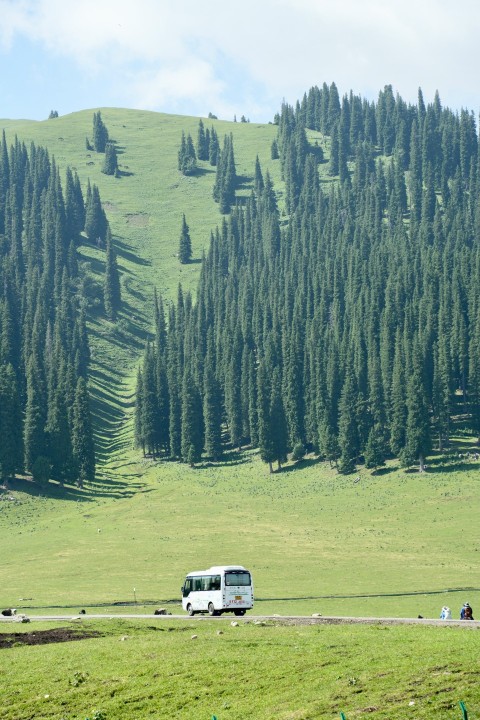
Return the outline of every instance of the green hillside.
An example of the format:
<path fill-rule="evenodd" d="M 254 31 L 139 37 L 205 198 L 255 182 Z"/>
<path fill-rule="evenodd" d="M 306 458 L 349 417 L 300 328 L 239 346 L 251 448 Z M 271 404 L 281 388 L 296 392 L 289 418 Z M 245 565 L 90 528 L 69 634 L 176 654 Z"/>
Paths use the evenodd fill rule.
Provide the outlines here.
<path fill-rule="evenodd" d="M 104 157 L 85 149 L 85 137 L 91 137 L 93 110 L 42 122 L 3 121 L 9 142 L 17 135 L 23 141 L 46 146 L 63 172 L 67 164 L 76 170 L 85 188 L 88 179 L 98 185 L 118 251 L 124 305 L 117 324 L 110 323 L 92 306 L 88 319 L 93 353 L 90 372 L 98 461 L 97 483 L 90 488 L 61 490 L 53 482 L 44 497 L 29 481 L 18 481 L 10 494 L 3 494 L 0 539 L 7 559 L 0 572 L 0 603 L 45 608 L 85 605 L 94 609 L 132 600 L 134 586 L 142 603 L 177 601 L 182 575 L 191 568 L 218 562 L 245 562 L 255 574 L 260 611 L 436 616 L 443 602 L 442 591 L 454 593 L 446 599 L 455 608 L 468 598 L 475 606 L 477 595 L 478 550 L 467 529 L 474 525 L 477 461 L 459 462 L 455 451 L 473 449 L 472 438 L 459 426 L 450 459 L 434 454 L 427 472 L 420 478 L 401 469 L 395 460 L 378 473 L 362 469 L 360 482 L 342 476 L 312 454 L 297 467 L 291 461 L 281 474 L 271 477 L 256 451 L 230 452 L 218 466 L 207 462 L 195 469 L 170 461 L 152 462 L 133 449 L 134 376 L 152 326 L 153 291 L 155 286 L 167 302 L 175 299 L 178 282 L 194 293 L 201 263 L 180 264 L 176 255 L 183 212 L 191 229 L 194 260 L 199 261 L 213 229 L 223 220 L 211 195 L 215 175 L 208 163 L 199 163 L 200 171 L 193 177 L 183 177 L 177 169 L 177 156 L 182 130 L 195 136 L 199 119 L 104 108 L 101 115 L 118 147 L 121 177 L 107 177 L 100 171 Z M 207 128 L 213 122 L 220 139 L 226 131 L 233 134 L 237 172 L 242 179 L 239 194 L 250 195 L 256 155 L 273 180 L 283 220 L 284 193 L 279 160 L 271 161 L 270 148 L 278 129 L 274 126 L 204 120 Z M 87 244 L 79 249 L 93 276 L 101 277 L 105 253 Z M 320 169 L 325 187 L 332 181 L 323 164 Z M 320 132 L 308 131 L 311 141 L 324 142 Z"/>
<path fill-rule="evenodd" d="M 197 264 L 181 267 L 176 257 L 182 215 L 185 211 L 191 234 L 194 259 L 200 259 L 203 250 L 207 250 L 210 233 L 222 220 L 212 196 L 215 169 L 206 162 L 199 162 L 199 173 L 193 177 L 185 177 L 177 170 L 177 157 L 182 131 L 190 133 L 195 142 L 199 119 L 151 112 L 120 109 L 101 108 L 101 114 L 110 136 L 117 144 L 120 170 L 125 174 L 118 179 L 104 175 L 101 171 L 104 155 L 86 150 L 85 137 L 92 138 L 92 120 L 95 110 L 88 110 L 41 122 L 0 120 L 0 126 L 5 128 L 8 144 L 16 136 L 28 145 L 31 140 L 38 145 L 46 146 L 60 168 L 64 170 L 67 165 L 76 170 L 84 188 L 88 180 L 97 184 L 114 236 L 117 240 L 126 289 L 133 294 L 128 299 L 137 312 L 144 308 L 143 300 L 151 305 L 152 288 L 156 286 L 166 297 L 173 297 L 179 281 L 187 288 L 194 291 L 199 268 Z M 203 119 L 206 128 L 214 126 L 221 142 L 225 133 L 233 133 L 237 171 L 242 180 L 238 195 L 248 195 L 251 189 L 257 153 L 263 167 L 269 170 L 276 185 L 280 188 L 280 163 L 270 160 L 270 146 L 277 132 L 276 126 L 226 122 Z"/>
<path fill-rule="evenodd" d="M 118 449 L 132 446 L 131 415 L 134 374 L 148 335 L 151 330 L 154 287 L 168 301 L 176 296 L 178 284 L 195 294 L 202 252 L 208 250 L 210 234 L 223 220 L 211 195 L 216 171 L 208 162 L 198 162 L 199 172 L 193 177 L 185 177 L 177 170 L 177 157 L 182 131 L 196 139 L 199 119 L 144 111 L 102 108 L 101 113 L 111 139 L 117 143 L 120 178 L 109 177 L 101 172 L 104 155 L 86 149 L 86 138 L 92 138 L 93 109 L 41 122 L 0 120 L 9 144 L 17 137 L 28 146 L 32 143 L 46 147 L 63 174 L 67 165 L 78 173 L 84 193 L 88 181 L 97 185 L 114 237 L 121 277 L 123 310 L 116 328 L 100 316 L 91 315 L 89 324 L 92 350 L 91 386 L 100 477 L 103 463 Z M 226 133 L 233 133 L 237 172 L 242 180 L 237 195 L 250 195 L 256 156 L 271 175 L 281 195 L 280 162 L 270 160 L 270 145 L 276 134 L 276 126 L 226 122 L 204 119 L 205 128 L 214 126 L 221 143 Z M 192 264 L 181 265 L 177 257 L 182 214 L 186 214 L 193 246 Z M 89 246 L 79 248 L 81 255 L 91 266 L 91 272 L 101 281 L 104 264 L 104 253 Z"/>
<path fill-rule="evenodd" d="M 89 372 L 97 454 L 97 481 L 83 488 L 51 482 L 45 490 L 21 477 L 0 493 L 0 607 L 15 607 L 29 614 L 86 613 L 152 612 L 160 604 L 172 612 L 180 612 L 179 589 L 186 572 L 213 564 L 242 563 L 253 572 L 256 611 L 260 614 L 312 614 L 375 617 L 438 617 L 443 604 L 450 605 L 454 619 L 467 599 L 477 614 L 480 608 L 478 522 L 478 458 L 463 395 L 453 386 L 448 451 L 431 450 L 425 472 L 404 468 L 393 458 L 375 471 L 361 464 L 354 474 L 341 474 L 310 446 L 303 460 L 287 460 L 281 472 L 270 474 L 257 449 L 232 450 L 226 443 L 221 463 L 205 458 L 195 467 L 168 459 L 152 460 L 133 447 L 133 414 L 136 371 L 153 328 L 154 287 L 171 307 L 175 302 L 179 283 L 196 296 L 202 253 L 208 250 L 210 234 L 223 221 L 212 195 L 215 171 L 204 161 L 195 176 L 185 177 L 176 168 L 182 130 L 195 138 L 199 119 L 104 107 L 100 112 L 118 151 L 120 178 L 102 174 L 103 155 L 86 150 L 85 138 L 92 136 L 93 109 L 42 122 L 2 121 L 8 138 L 47 147 L 64 177 L 67 165 L 78 172 L 84 191 L 89 180 L 97 185 L 113 234 L 120 268 L 123 305 L 116 324 L 106 320 L 99 301 L 106 253 L 86 241 L 78 249 L 90 287 L 88 321 L 92 357 Z M 101 718 L 148 717 L 197 717 L 314 718 L 375 712 L 380 717 L 451 717 L 460 698 L 478 708 L 474 634 L 461 628 L 312 627 L 230 626 L 224 617 L 215 627 L 197 620 L 160 626 L 138 622 L 94 622 L 101 636 L 62 645 L 24 648 L 16 637 L 8 679 L 8 718 Z M 253 186 L 256 155 L 273 180 L 282 228 L 297 202 L 305 208 L 314 206 L 315 183 L 295 195 L 293 162 L 283 183 L 279 160 L 271 160 L 271 143 L 277 136 L 277 126 L 204 120 L 220 136 L 232 132 L 239 185 L 237 196 L 249 197 Z M 363 239 L 396 225 L 398 231 L 371 274 L 379 278 L 401 244 L 412 217 L 401 213 L 403 173 L 393 173 L 386 131 L 374 157 L 386 159 L 387 183 L 380 173 L 369 184 L 382 190 L 361 206 L 374 218 Z M 307 132 L 315 158 L 325 155 L 318 169 L 325 197 L 333 187 L 350 199 L 349 170 L 357 193 L 374 153 L 370 146 L 355 164 L 350 155 L 334 174 L 329 140 L 314 122 Z M 301 245 L 317 221 L 310 218 L 289 246 L 299 249 L 286 292 L 274 257 L 258 264 L 258 274 L 281 279 L 268 300 L 273 306 L 285 291 L 288 306 L 309 271 L 310 256 Z M 341 199 L 331 213 L 330 261 L 339 246 L 339 267 L 349 251 L 341 223 L 348 213 Z M 193 262 L 182 266 L 176 256 L 183 212 L 193 241 Z M 454 290 L 461 298 L 472 265 L 464 254 Z M 348 290 L 356 318 L 360 271 Z M 417 344 L 429 359 L 431 325 Z M 427 259 L 430 227 L 425 223 L 419 235 Z M 468 312 L 456 319 L 454 340 L 461 338 Z M 461 197 L 460 183 L 450 182 L 441 191 Z M 408 345 L 408 337 L 398 343 L 397 370 Z M 5 627 L 38 633 L 44 625 Z M 330 378 L 343 358 L 339 353 L 330 364 Z M 327 313 L 327 326 L 335 323 L 335 308 Z M 399 256 L 408 279 L 410 260 Z M 354 366 L 366 375 L 359 352 Z M 398 393 L 409 378 L 399 373 Z M 431 305 L 421 300 L 424 320 Z M 438 217 L 435 248 L 441 245 Z M 310 345 L 324 346 L 319 333 Z M 352 409 L 344 399 L 344 417 Z M 240 315 L 233 306 L 230 322 Z M 474 310 L 477 295 L 468 294 Z"/>

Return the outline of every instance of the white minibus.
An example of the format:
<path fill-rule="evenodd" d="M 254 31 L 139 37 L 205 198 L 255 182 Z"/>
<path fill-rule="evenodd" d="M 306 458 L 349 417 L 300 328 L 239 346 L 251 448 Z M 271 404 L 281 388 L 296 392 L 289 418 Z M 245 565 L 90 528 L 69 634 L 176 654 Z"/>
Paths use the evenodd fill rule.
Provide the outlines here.
<path fill-rule="evenodd" d="M 253 589 L 251 573 L 242 566 L 214 566 L 207 570 L 191 572 L 186 577 L 184 584 L 181 589 L 182 595 L 182 608 L 192 616 L 196 613 L 207 612 L 212 616 L 221 614 L 225 612 L 232 612 L 236 615 L 244 615 L 247 610 L 253 608 Z"/>

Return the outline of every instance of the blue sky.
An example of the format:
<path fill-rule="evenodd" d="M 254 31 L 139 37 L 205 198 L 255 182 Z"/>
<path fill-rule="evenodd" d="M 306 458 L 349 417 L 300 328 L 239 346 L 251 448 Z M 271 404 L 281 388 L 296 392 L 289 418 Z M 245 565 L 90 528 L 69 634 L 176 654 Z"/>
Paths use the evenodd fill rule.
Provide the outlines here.
<path fill-rule="evenodd" d="M 478 38 L 480 34 L 480 5 L 468 0 L 244 0 L 17 0 L 0 0 L 0 118 L 45 119 L 52 108 L 62 115 L 79 110 L 106 106 L 131 107 L 200 116 L 213 112 L 226 120 L 244 114 L 253 121 L 270 121 L 284 98 L 293 104 L 311 85 L 336 82 L 341 94 L 350 90 L 373 99 L 385 84 L 391 84 L 406 100 L 415 102 L 419 85 L 427 102 L 438 88 L 443 104 L 458 109 L 465 106 L 477 114 L 480 108 Z"/>

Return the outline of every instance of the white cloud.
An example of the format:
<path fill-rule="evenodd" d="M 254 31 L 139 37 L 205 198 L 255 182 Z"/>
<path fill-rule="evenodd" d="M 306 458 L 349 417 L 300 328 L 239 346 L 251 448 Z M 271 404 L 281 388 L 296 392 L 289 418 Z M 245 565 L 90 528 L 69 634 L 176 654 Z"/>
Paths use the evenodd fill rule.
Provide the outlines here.
<path fill-rule="evenodd" d="M 107 78 L 108 73 L 126 76 L 125 101 L 132 97 L 151 108 L 174 106 L 189 98 L 198 103 L 204 96 L 205 106 L 231 108 L 238 101 L 237 111 L 248 113 L 279 105 L 283 96 L 292 102 L 313 84 L 335 81 L 341 92 L 352 90 L 373 95 L 387 82 L 412 101 L 420 84 L 429 98 L 437 87 L 447 103 L 477 104 L 475 89 L 478 75 L 477 40 L 480 27 L 480 8 L 471 0 L 363 0 L 244 0 L 240 3 L 223 0 L 105 0 L 0 0 L 0 42 L 7 52 L 17 35 L 25 37 L 48 53 L 74 61 L 82 70 Z"/>
<path fill-rule="evenodd" d="M 163 106 L 174 98 L 179 107 L 185 99 L 195 104 L 200 102 L 207 107 L 221 95 L 223 90 L 223 84 L 215 78 L 213 68 L 206 62 L 192 58 L 187 58 L 177 65 L 167 65 L 156 71 L 145 71 L 129 78 L 130 93 L 136 106 L 148 109 L 156 109 Z"/>

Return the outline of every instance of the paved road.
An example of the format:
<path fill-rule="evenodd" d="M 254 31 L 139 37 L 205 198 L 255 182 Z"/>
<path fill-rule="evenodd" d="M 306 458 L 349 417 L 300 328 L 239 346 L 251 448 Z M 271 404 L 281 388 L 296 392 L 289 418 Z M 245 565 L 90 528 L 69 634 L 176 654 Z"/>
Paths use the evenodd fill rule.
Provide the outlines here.
<path fill-rule="evenodd" d="M 32 615 L 25 613 L 31 622 L 49 622 L 81 620 L 86 622 L 90 621 L 110 619 L 145 620 L 162 622 L 167 620 L 220 622 L 224 620 L 235 620 L 242 623 L 249 622 L 276 622 L 288 625 L 348 624 L 413 625 L 426 625 L 459 626 L 471 629 L 480 629 L 480 621 L 445 620 L 425 618 L 373 618 L 326 616 L 315 617 L 311 616 L 252 615 L 248 614 L 242 617 L 227 614 L 222 617 L 211 617 L 207 614 L 196 615 L 192 618 L 186 615 L 121 614 L 50 615 Z M 19 622 L 19 615 L 11 617 L 0 616 L 0 622 Z"/>

